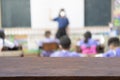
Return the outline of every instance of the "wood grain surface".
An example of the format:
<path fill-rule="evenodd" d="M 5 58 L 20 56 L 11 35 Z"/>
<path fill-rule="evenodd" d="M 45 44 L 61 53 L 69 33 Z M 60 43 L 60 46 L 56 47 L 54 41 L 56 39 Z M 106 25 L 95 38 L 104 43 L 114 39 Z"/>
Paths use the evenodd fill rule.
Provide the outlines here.
<path fill-rule="evenodd" d="M 61 80 L 73 80 L 76 78 L 88 76 L 91 77 L 100 77 L 104 76 L 113 77 L 119 77 L 120 75 L 120 58 L 48 58 L 30 57 L 24 58 L 12 57 L 10 58 L 0 58 L 0 77 L 36 77 L 46 78 L 49 77 L 54 78 L 56 79 L 51 79 L 49 78 L 48 80 L 60 80 L 55 78 L 59 77 L 57 78 L 66 78 Z M 72 78 L 70 79 L 65 79 L 67 78 Z M 9 79 L 12 80 L 16 80 L 14 79 Z M 34 80 L 32 79 L 27 79 L 30 80 Z M 72 79 L 73 77 L 74 79 Z M 36 80 L 38 80 L 37 78 Z M 48 79 L 44 79 L 46 80 Z M 113 78 L 112 80 L 114 80 Z M 117 80 L 116 78 L 115 80 Z M 0 79 L 1 80 L 1 78 Z"/>

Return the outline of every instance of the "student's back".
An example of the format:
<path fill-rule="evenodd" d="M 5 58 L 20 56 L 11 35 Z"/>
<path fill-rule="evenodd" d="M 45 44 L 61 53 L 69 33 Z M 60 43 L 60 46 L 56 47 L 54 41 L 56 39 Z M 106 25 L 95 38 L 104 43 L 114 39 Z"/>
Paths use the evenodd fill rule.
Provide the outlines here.
<path fill-rule="evenodd" d="M 70 51 L 71 41 L 69 37 L 68 36 L 64 36 L 60 38 L 60 42 L 61 50 L 55 52 L 50 56 L 53 57 L 80 57 L 80 55 L 72 52 Z"/>
<path fill-rule="evenodd" d="M 120 57 L 120 42 L 119 38 L 115 37 L 113 37 L 108 40 L 108 45 L 110 50 L 102 55 L 104 56 L 102 57 Z"/>
<path fill-rule="evenodd" d="M 120 48 L 115 49 L 117 50 L 110 50 L 102 55 L 104 56 L 102 57 L 120 57 Z"/>
<path fill-rule="evenodd" d="M 59 50 L 61 51 L 57 51 L 50 56 L 52 57 L 80 57 L 80 54 L 79 54 L 65 50 Z"/>
<path fill-rule="evenodd" d="M 83 40 L 79 40 L 81 41 L 77 42 L 77 46 L 80 47 L 81 51 L 82 49 L 82 53 L 87 54 L 96 54 L 97 52 L 96 47 L 97 49 L 98 42 L 96 40 L 92 39 L 92 34 L 90 32 L 86 32 L 84 35 L 85 39 Z"/>
<path fill-rule="evenodd" d="M 84 40 L 80 40 L 77 44 L 79 46 L 87 46 L 88 47 L 93 46 L 97 46 L 98 44 L 98 42 L 97 41 L 93 39 L 89 39 L 87 43 L 84 42 Z"/>

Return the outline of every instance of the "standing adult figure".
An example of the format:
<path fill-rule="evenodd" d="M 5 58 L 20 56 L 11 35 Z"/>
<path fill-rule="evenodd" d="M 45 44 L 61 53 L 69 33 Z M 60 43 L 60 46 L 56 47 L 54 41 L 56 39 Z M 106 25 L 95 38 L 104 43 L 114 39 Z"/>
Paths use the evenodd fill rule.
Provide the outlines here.
<path fill-rule="evenodd" d="M 58 29 L 56 34 L 56 38 L 59 39 L 63 36 L 67 35 L 67 31 L 69 23 L 69 21 L 66 15 L 66 13 L 64 9 L 61 9 L 59 13 L 58 17 L 57 17 L 51 20 L 58 22 Z"/>

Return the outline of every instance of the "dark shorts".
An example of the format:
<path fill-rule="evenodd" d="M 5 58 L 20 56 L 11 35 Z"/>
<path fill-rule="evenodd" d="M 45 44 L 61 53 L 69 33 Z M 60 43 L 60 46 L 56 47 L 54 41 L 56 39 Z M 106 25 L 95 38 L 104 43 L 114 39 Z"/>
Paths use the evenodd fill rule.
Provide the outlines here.
<path fill-rule="evenodd" d="M 56 38 L 60 39 L 61 37 L 67 35 L 66 31 L 66 27 L 64 28 L 59 28 L 56 34 Z"/>

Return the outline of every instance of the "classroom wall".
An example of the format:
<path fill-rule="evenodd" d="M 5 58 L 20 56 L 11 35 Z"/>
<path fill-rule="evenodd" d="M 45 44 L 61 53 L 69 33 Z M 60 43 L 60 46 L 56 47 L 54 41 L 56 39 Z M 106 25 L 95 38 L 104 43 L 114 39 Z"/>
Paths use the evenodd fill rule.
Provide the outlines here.
<path fill-rule="evenodd" d="M 31 20 L 32 28 L 49 28 L 47 27 L 51 28 L 51 27 L 53 28 L 57 26 L 57 23 L 53 22 L 49 20 L 50 14 L 53 18 L 56 17 L 58 15 L 59 9 L 64 8 L 65 8 L 65 9 L 67 13 L 67 17 L 69 18 L 70 22 L 70 27 L 79 27 L 79 28 L 84 26 L 84 0 L 31 0 Z"/>

